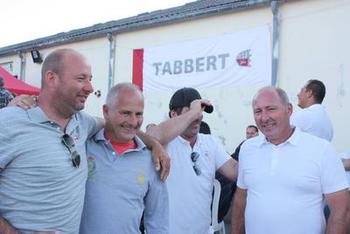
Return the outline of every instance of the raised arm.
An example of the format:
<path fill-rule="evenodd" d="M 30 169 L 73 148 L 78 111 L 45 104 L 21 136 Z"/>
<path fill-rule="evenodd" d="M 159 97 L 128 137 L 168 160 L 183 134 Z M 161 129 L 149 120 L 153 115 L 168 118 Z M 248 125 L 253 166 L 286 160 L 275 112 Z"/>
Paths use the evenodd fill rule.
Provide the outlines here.
<path fill-rule="evenodd" d="M 177 136 L 181 135 L 190 124 L 197 119 L 201 118 L 203 109 L 202 104 L 210 105 L 209 101 L 201 99 L 197 99 L 199 100 L 194 100 L 191 104 L 190 108 L 185 112 L 179 115 L 172 111 L 171 114 L 171 118 L 163 122 L 158 125 L 152 126 L 148 128 L 147 133 L 148 134 L 156 138 L 162 145 L 166 145 Z M 187 106 L 183 108 L 188 108 Z"/>

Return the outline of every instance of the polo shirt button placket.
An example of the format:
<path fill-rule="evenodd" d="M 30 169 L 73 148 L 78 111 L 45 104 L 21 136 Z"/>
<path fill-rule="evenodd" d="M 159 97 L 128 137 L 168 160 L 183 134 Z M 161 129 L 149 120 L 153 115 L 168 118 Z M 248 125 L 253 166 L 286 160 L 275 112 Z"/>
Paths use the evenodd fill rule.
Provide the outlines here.
<path fill-rule="evenodd" d="M 272 146 L 271 158 L 270 175 L 275 175 L 276 173 L 277 166 L 279 158 L 278 160 L 278 146 Z"/>

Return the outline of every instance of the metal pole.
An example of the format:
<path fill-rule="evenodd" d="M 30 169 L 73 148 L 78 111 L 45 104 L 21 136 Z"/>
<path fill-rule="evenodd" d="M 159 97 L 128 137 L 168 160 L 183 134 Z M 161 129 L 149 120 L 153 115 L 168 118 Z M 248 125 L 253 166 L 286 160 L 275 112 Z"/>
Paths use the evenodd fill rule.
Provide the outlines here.
<path fill-rule="evenodd" d="M 279 58 L 279 53 L 280 33 L 280 27 L 279 8 L 279 1 L 277 0 L 272 0 L 271 3 L 271 8 L 273 15 L 273 35 L 272 48 L 272 71 L 271 84 L 272 86 L 276 86 L 277 82 L 278 66 Z"/>
<path fill-rule="evenodd" d="M 114 71 L 115 53 L 115 42 L 112 33 L 108 33 L 109 47 L 109 62 L 108 79 L 108 90 L 110 90 L 114 84 Z"/>
<path fill-rule="evenodd" d="M 23 51 L 21 51 L 19 52 L 20 62 L 20 75 L 19 79 L 23 81 L 25 81 L 25 69 L 26 61 Z"/>

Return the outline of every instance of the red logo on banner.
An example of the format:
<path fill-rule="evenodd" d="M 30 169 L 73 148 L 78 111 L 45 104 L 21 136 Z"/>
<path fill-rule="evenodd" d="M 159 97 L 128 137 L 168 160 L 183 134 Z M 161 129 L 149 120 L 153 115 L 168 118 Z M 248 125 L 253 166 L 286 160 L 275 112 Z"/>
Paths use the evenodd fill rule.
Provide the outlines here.
<path fill-rule="evenodd" d="M 245 66 L 249 67 L 251 66 L 250 62 L 251 52 L 250 54 L 251 50 L 249 49 L 247 50 L 245 50 L 239 53 L 236 58 L 236 61 L 239 66 Z"/>

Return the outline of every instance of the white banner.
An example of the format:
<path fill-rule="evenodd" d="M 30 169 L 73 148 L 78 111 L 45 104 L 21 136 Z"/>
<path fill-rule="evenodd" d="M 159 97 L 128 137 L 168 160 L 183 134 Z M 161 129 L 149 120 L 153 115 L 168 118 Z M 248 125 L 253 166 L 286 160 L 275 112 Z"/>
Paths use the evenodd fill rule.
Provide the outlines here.
<path fill-rule="evenodd" d="M 271 84 L 271 47 L 270 34 L 268 26 L 264 26 L 258 28 L 192 41 L 188 41 L 174 44 L 148 48 L 144 48 L 143 61 L 143 88 L 146 93 L 157 91 L 175 90 L 184 87 L 194 87 L 200 89 L 202 88 L 247 85 L 251 84 L 264 86 Z"/>

